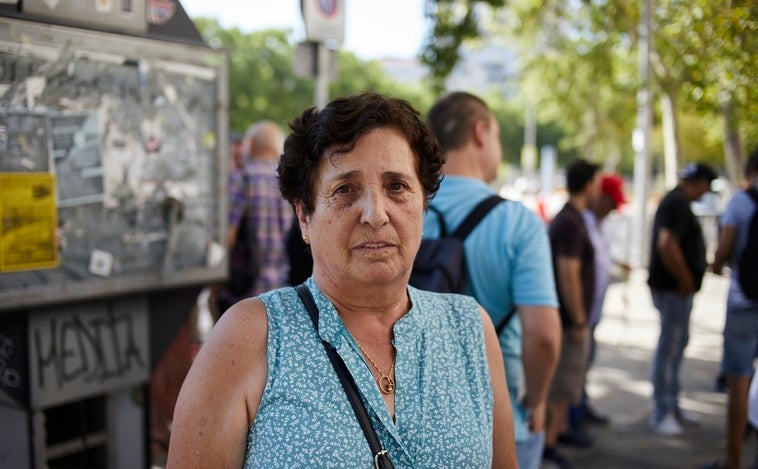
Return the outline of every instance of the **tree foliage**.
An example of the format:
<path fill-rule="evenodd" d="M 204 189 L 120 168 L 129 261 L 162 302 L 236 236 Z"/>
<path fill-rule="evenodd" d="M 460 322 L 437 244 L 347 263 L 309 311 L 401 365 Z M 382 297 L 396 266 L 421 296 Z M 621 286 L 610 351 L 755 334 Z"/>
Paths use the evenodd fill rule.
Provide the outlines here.
<path fill-rule="evenodd" d="M 247 33 L 235 28 L 224 30 L 215 19 L 197 18 L 194 21 L 207 43 L 213 47 L 226 49 L 229 57 L 229 125 L 231 131 L 244 132 L 249 125 L 261 119 L 270 119 L 284 127 L 305 109 L 313 106 L 315 95 L 313 79 L 296 77 L 294 72 L 295 46 L 291 44 L 291 31 L 281 30 L 260 31 Z M 378 61 L 362 61 L 350 52 L 338 51 L 337 76 L 330 82 L 330 96 L 334 97 L 368 91 L 376 91 L 407 100 L 424 115 L 439 95 L 426 80 L 411 84 L 397 82 L 384 73 Z M 520 151 L 523 144 L 523 126 L 522 119 L 524 104 L 520 101 L 505 102 L 501 94 L 487 93 L 483 95 L 501 126 L 501 140 L 504 150 L 504 160 L 517 165 L 520 160 Z M 562 136 L 560 126 L 548 125 L 539 127 L 538 143 L 557 145 Z"/>
<path fill-rule="evenodd" d="M 426 7 L 428 17 L 432 19 L 434 26 L 423 47 L 421 58 L 422 62 L 430 68 L 433 88 L 437 92 L 441 92 L 444 88 L 444 82 L 460 60 L 460 49 L 464 41 L 478 38 L 481 32 L 479 28 L 479 17 L 476 12 L 477 4 L 485 4 L 495 8 L 499 8 L 505 5 L 505 0 L 427 0 Z"/>
<path fill-rule="evenodd" d="M 436 23 L 422 54 L 438 81 L 443 81 L 456 65 L 460 46 L 474 38 L 494 33 L 482 30 L 481 11 L 473 6 L 477 3 L 488 3 L 495 11 L 494 34 L 506 36 L 520 47 L 522 95 L 536 105 L 541 122 L 553 122 L 565 131 L 561 149 L 574 148 L 590 159 L 619 161 L 628 170 L 632 165 L 631 133 L 635 124 L 636 94 L 640 85 L 637 47 L 642 3 L 638 0 L 511 0 L 507 2 L 481 2 L 458 0 L 429 0 L 429 10 Z M 758 60 L 758 4 L 750 0 L 652 0 L 652 79 L 654 97 L 667 92 L 679 102 L 676 113 L 683 123 L 678 131 L 686 159 L 708 159 L 723 163 L 723 151 L 718 150 L 718 142 L 728 141 L 730 129 L 739 139 L 743 150 L 758 145 Z"/>
<path fill-rule="evenodd" d="M 290 121 L 305 109 L 313 106 L 315 98 L 314 79 L 297 77 L 294 72 L 295 46 L 291 38 L 291 30 L 266 30 L 246 33 L 237 28 L 223 29 L 216 19 L 195 18 L 194 21 L 207 43 L 212 47 L 226 49 L 229 57 L 229 126 L 231 131 L 244 132 L 248 126 L 259 120 L 268 119 L 278 123 L 285 128 Z M 428 109 L 433 98 L 430 90 L 422 86 L 412 87 L 397 83 L 386 76 L 378 62 L 362 62 L 353 53 L 338 51 L 337 77 L 331 80 L 329 94 L 333 97 L 367 91 L 375 91 L 390 94 L 407 100 L 419 109 Z"/>

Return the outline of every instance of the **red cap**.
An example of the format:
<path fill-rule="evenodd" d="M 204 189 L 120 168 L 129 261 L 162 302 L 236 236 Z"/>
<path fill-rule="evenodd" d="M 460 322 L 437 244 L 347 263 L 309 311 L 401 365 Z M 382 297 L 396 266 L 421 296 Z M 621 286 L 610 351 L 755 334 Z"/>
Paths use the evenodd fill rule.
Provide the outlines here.
<path fill-rule="evenodd" d="M 602 179 L 602 184 L 601 189 L 602 193 L 608 195 L 616 201 L 618 207 L 626 203 L 626 199 L 623 190 L 624 180 L 620 176 L 614 175 L 605 175 Z"/>

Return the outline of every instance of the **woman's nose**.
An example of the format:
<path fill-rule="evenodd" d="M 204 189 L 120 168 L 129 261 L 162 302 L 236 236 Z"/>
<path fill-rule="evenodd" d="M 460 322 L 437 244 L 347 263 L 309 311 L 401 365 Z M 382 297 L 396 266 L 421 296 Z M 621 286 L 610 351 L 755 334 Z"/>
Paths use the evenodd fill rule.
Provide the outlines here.
<path fill-rule="evenodd" d="M 365 191 L 364 195 L 362 198 L 362 209 L 361 222 L 366 223 L 374 227 L 377 227 L 382 225 L 389 220 L 386 209 L 386 205 L 385 194 L 379 190 L 370 189 Z"/>

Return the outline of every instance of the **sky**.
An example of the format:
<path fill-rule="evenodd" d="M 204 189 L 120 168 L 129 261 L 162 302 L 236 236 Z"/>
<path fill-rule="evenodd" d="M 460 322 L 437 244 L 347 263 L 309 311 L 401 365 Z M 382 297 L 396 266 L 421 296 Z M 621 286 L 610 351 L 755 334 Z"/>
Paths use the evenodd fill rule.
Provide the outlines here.
<path fill-rule="evenodd" d="M 345 40 L 341 49 L 350 51 L 360 58 L 366 60 L 386 58 L 409 59 L 417 56 L 427 33 L 427 21 L 424 15 L 425 0 L 344 0 L 346 9 L 345 30 Z M 178 0 L 191 18 L 199 16 L 216 18 L 224 28 L 236 27 L 245 32 L 271 28 L 294 30 L 294 41 L 304 40 L 305 36 L 300 4 L 300 0 Z"/>

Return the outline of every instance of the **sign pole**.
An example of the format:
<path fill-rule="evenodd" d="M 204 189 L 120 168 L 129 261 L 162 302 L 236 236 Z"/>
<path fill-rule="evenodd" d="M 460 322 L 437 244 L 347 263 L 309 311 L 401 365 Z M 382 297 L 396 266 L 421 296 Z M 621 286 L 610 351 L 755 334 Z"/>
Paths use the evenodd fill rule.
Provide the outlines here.
<path fill-rule="evenodd" d="M 319 41 L 315 43 L 315 56 L 316 69 L 315 92 L 315 105 L 319 110 L 326 106 L 329 98 L 329 51 L 324 42 Z"/>

